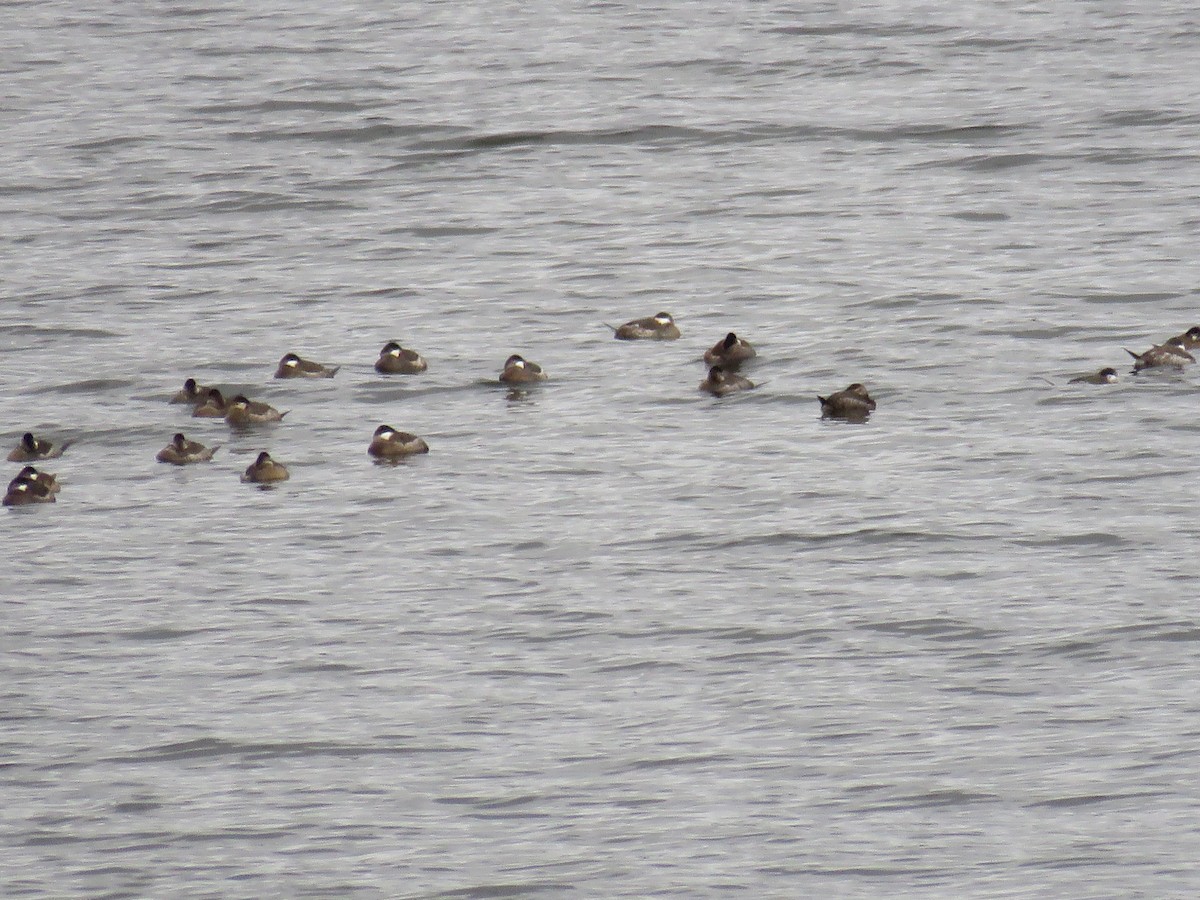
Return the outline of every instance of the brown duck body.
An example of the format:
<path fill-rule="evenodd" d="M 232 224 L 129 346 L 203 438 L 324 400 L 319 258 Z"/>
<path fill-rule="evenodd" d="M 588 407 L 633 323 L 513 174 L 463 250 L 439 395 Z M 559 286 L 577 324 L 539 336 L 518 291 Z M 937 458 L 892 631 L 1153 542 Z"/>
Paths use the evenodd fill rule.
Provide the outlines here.
<path fill-rule="evenodd" d="M 194 378 L 188 378 L 184 383 L 182 388 L 168 401 L 173 404 L 188 404 L 194 407 L 204 402 L 213 388 L 197 383 Z"/>
<path fill-rule="evenodd" d="M 329 367 L 313 361 L 304 359 L 293 353 L 288 353 L 281 359 L 274 375 L 276 379 L 295 378 L 333 378 L 340 367 Z"/>
<path fill-rule="evenodd" d="M 156 454 L 156 459 L 160 462 L 176 465 L 183 465 L 211 460 L 219 445 L 209 448 L 197 442 L 188 440 L 182 433 L 176 433 L 169 444 Z"/>
<path fill-rule="evenodd" d="M 19 475 L 10 482 L 2 502 L 4 506 L 21 506 L 42 503 L 51 503 L 56 502 L 55 492 L 50 489 L 47 485 L 36 480 Z"/>
<path fill-rule="evenodd" d="M 24 479 L 34 483 L 39 488 L 52 495 L 60 492 L 62 486 L 58 483 L 56 475 L 41 471 L 30 465 L 26 465 L 10 483 L 9 488 L 19 480 Z"/>
<path fill-rule="evenodd" d="M 499 378 L 502 383 L 511 384 L 522 384 L 543 381 L 548 377 L 539 365 L 525 360 L 520 356 L 514 354 L 507 359 Z"/>
<path fill-rule="evenodd" d="M 680 330 L 669 313 L 661 312 L 653 316 L 629 321 L 614 329 L 614 338 L 621 340 L 677 340 L 681 335 Z"/>
<path fill-rule="evenodd" d="M 1194 326 L 1183 333 L 1170 339 L 1166 343 L 1179 346 L 1186 350 L 1190 350 L 1200 348 L 1200 326 Z"/>
<path fill-rule="evenodd" d="M 267 404 L 262 402 L 250 400 L 243 395 L 238 395 L 227 403 L 225 418 L 227 423 L 235 427 L 242 427 L 259 424 L 271 423 L 281 421 L 287 412 L 281 412 Z"/>
<path fill-rule="evenodd" d="M 19 443 L 7 456 L 7 460 L 13 462 L 29 462 L 57 458 L 74 442 L 66 441 L 59 445 L 55 445 L 50 441 L 37 438 L 31 433 L 26 432 L 22 437 Z"/>
<path fill-rule="evenodd" d="M 869 395 L 865 386 L 859 383 L 850 384 L 845 390 L 836 392 L 827 397 L 819 397 L 823 417 L 841 418 L 853 421 L 864 421 L 876 407 L 876 403 Z"/>
<path fill-rule="evenodd" d="M 241 481 L 249 483 L 270 483 L 288 480 L 290 474 L 284 465 L 272 459 L 267 451 L 263 451 L 241 476 Z"/>
<path fill-rule="evenodd" d="M 722 397 L 739 391 L 751 389 L 755 387 L 754 383 L 742 375 L 727 371 L 719 365 L 715 365 L 710 368 L 707 377 L 699 384 L 699 389 L 718 397 Z"/>
<path fill-rule="evenodd" d="M 204 399 L 196 404 L 193 409 L 192 416 L 202 418 L 224 418 L 227 411 L 227 404 L 221 392 L 215 388 L 208 388 Z"/>
<path fill-rule="evenodd" d="M 718 342 L 704 354 L 704 362 L 709 365 L 719 365 L 726 371 L 734 371 L 743 363 L 754 358 L 757 354 L 752 345 L 740 338 L 734 333 L 730 331 L 724 339 Z"/>
<path fill-rule="evenodd" d="M 416 351 L 404 348 L 398 343 L 393 341 L 386 344 L 382 349 L 374 367 L 376 371 L 385 374 L 417 374 L 427 370 L 427 362 Z"/>
<path fill-rule="evenodd" d="M 389 426 L 381 425 L 375 431 L 367 452 L 376 459 L 391 460 L 429 452 L 428 444 L 421 438 L 413 434 L 397 431 Z"/>
<path fill-rule="evenodd" d="M 4 506 L 19 506 L 51 502 L 56 502 L 56 495 L 61 489 L 54 474 L 40 472 L 33 466 L 27 465 L 8 483 L 3 502 Z"/>
<path fill-rule="evenodd" d="M 1163 344 L 1154 346 L 1139 355 L 1127 349 L 1125 350 L 1134 360 L 1134 374 L 1146 369 L 1167 367 L 1180 369 L 1191 363 L 1195 362 L 1195 357 L 1184 348 L 1182 338 L 1178 337 L 1169 340 Z"/>
<path fill-rule="evenodd" d="M 1078 376 L 1072 379 L 1067 383 L 1105 384 L 1115 383 L 1118 379 L 1116 369 L 1109 367 L 1092 374 Z"/>

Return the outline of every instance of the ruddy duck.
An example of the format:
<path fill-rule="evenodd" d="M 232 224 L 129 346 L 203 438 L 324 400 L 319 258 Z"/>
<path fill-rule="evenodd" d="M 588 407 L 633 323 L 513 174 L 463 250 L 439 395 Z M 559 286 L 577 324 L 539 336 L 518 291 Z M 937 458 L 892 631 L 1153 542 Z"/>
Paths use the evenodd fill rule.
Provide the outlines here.
<path fill-rule="evenodd" d="M 254 463 L 249 466 L 241 476 L 241 481 L 249 483 L 266 483 L 284 481 L 290 477 L 287 468 L 282 464 L 277 462 L 271 458 L 268 452 L 263 451 L 258 456 Z"/>
<path fill-rule="evenodd" d="M 18 476 L 10 482 L 2 502 L 4 506 L 18 506 L 38 503 L 57 502 L 54 493 L 47 486 L 35 480 L 22 476 Z"/>
<path fill-rule="evenodd" d="M 1069 383 L 1106 384 L 1115 383 L 1118 379 L 1116 369 L 1107 367 L 1094 374 L 1083 375 L 1070 379 Z"/>
<path fill-rule="evenodd" d="M 1200 326 L 1194 326 L 1183 333 L 1169 340 L 1168 343 L 1180 346 L 1187 350 L 1194 349 L 1200 347 Z"/>
<path fill-rule="evenodd" d="M 194 378 L 188 378 L 184 383 L 182 388 L 171 398 L 170 403 L 175 404 L 188 404 L 195 406 L 204 402 L 212 388 L 198 384 Z"/>
<path fill-rule="evenodd" d="M 717 364 L 710 368 L 707 376 L 699 385 L 699 389 L 707 392 L 717 397 L 722 397 L 735 392 L 754 388 L 755 386 L 750 380 L 739 374 L 727 371 Z"/>
<path fill-rule="evenodd" d="M 288 411 L 281 412 L 265 403 L 257 401 L 252 401 L 240 394 L 231 399 L 226 408 L 225 421 L 232 426 L 237 427 L 281 421 Z"/>
<path fill-rule="evenodd" d="M 289 378 L 333 378 L 341 366 L 329 367 L 313 361 L 303 359 L 294 353 L 287 353 L 280 361 L 274 376 L 278 379 Z"/>
<path fill-rule="evenodd" d="M 1126 349 L 1127 353 L 1134 358 L 1134 374 L 1146 369 L 1164 367 L 1182 368 L 1195 361 L 1195 357 L 1184 348 L 1182 338 L 1176 337 L 1169 340 L 1163 344 L 1154 346 L 1142 354 L 1138 354 Z"/>
<path fill-rule="evenodd" d="M 9 488 L 19 479 L 25 479 L 34 483 L 51 494 L 56 494 L 62 489 L 54 474 L 41 472 L 31 465 L 26 465 L 10 483 Z"/>
<path fill-rule="evenodd" d="M 57 446 L 49 441 L 35 438 L 33 434 L 26 432 L 18 444 L 7 457 L 8 462 L 26 462 L 56 458 L 62 455 L 64 451 L 72 445 L 73 441 L 66 441 Z"/>
<path fill-rule="evenodd" d="M 221 392 L 216 388 L 207 388 L 207 393 L 202 401 L 198 402 L 193 409 L 192 416 L 206 418 L 224 418 L 227 411 L 227 404 Z"/>
<path fill-rule="evenodd" d="M 737 337 L 735 333 L 731 332 L 722 340 L 718 342 L 704 354 L 704 362 L 709 365 L 720 365 L 727 371 L 733 371 L 744 362 L 756 357 L 756 351 L 749 343 Z"/>
<path fill-rule="evenodd" d="M 171 442 L 156 455 L 157 461 L 177 465 L 182 465 L 211 460 L 219 445 L 210 448 L 206 447 L 198 442 L 187 440 L 183 433 L 176 433 Z"/>
<path fill-rule="evenodd" d="M 681 333 L 670 314 L 665 312 L 660 312 L 654 316 L 630 321 L 617 328 L 613 329 L 615 338 L 622 340 L 674 340 L 680 337 Z"/>
<path fill-rule="evenodd" d="M 429 447 L 423 439 L 413 434 L 397 431 L 386 425 L 381 425 L 375 431 L 367 452 L 378 459 L 395 459 L 417 454 L 429 453 Z"/>
<path fill-rule="evenodd" d="M 527 361 L 518 355 L 514 354 L 507 359 L 499 379 L 503 383 L 513 384 L 528 383 L 546 380 L 547 376 L 539 365 Z"/>
<path fill-rule="evenodd" d="M 398 342 L 390 341 L 382 348 L 379 358 L 375 364 L 375 371 L 385 374 L 416 374 L 426 371 L 427 363 L 416 351 L 403 348 Z"/>
<path fill-rule="evenodd" d="M 877 403 L 870 397 L 866 388 L 860 383 L 853 383 L 844 390 L 832 394 L 828 397 L 819 397 L 823 417 L 842 418 L 853 421 L 864 421 L 875 408 Z"/>

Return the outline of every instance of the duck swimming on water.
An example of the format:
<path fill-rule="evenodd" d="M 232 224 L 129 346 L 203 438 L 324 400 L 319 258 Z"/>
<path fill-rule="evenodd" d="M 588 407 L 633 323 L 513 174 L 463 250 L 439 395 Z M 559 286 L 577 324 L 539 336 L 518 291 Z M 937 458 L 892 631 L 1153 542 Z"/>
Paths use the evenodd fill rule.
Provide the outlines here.
<path fill-rule="evenodd" d="M 864 385 L 860 383 L 853 383 L 843 390 L 834 393 L 826 397 L 818 397 L 823 417 L 845 419 L 851 421 L 864 421 L 876 407 L 876 403 L 870 396 Z"/>

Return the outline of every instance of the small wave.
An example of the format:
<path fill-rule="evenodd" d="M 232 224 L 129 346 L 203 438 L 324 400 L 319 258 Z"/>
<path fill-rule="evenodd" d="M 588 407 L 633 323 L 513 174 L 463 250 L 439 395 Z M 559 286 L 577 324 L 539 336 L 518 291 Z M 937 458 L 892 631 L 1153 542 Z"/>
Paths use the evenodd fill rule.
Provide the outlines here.
<path fill-rule="evenodd" d="M 192 107 L 190 111 L 199 115 L 228 114 L 241 117 L 247 114 L 298 111 L 309 111 L 327 113 L 358 113 L 381 107 L 383 103 L 363 103 L 346 100 L 287 99 L 272 98 L 255 102 L 236 102 L 205 104 Z"/>
<path fill-rule="evenodd" d="M 1040 166 L 1050 162 L 1061 164 L 1066 161 L 1063 157 L 1044 153 L 1017 152 L 1013 153 L 976 154 L 949 161 L 926 162 L 918 164 L 913 168 L 957 168 L 978 172 L 992 172 L 1032 166 Z"/>
<path fill-rule="evenodd" d="M 901 635 L 908 637 L 922 637 L 937 641 L 982 641 L 996 639 L 1002 633 L 995 630 L 982 628 L 952 619 L 938 618 L 894 620 L 862 623 L 858 627 L 862 630 Z"/>
<path fill-rule="evenodd" d="M 393 756 L 405 756 L 413 754 L 470 752 L 471 748 L 446 746 L 389 746 L 346 744 L 324 741 L 273 743 L 238 742 L 214 738 L 200 738 L 194 740 L 150 746 L 123 756 L 107 758 L 106 762 L 121 763 L 141 763 L 173 760 L 230 757 L 243 757 L 247 759 L 330 756 L 340 758 L 353 758 L 376 755 Z"/>
<path fill-rule="evenodd" d="M 128 640 L 142 642 L 154 642 L 175 640 L 205 633 L 212 629 L 175 629 L 167 627 L 148 628 L 122 633 L 122 637 Z"/>
<path fill-rule="evenodd" d="M 43 326 L 26 324 L 0 325 L 0 334 L 11 334 L 19 336 L 53 337 L 55 338 L 72 337 L 96 339 L 124 337 L 122 333 L 103 329 L 75 327 L 69 326 Z"/>
<path fill-rule="evenodd" d="M 1119 127 L 1158 127 L 1177 124 L 1194 125 L 1200 121 L 1200 117 L 1193 112 L 1173 109 L 1159 109 L 1139 108 L 1113 111 L 1100 116 L 1098 121 L 1103 124 Z"/>
<path fill-rule="evenodd" d="M 1137 792 L 1085 794 L 1056 797 L 1028 804 L 1028 808 L 1066 808 L 1095 805 L 1095 804 L 1136 799 L 1141 800 L 1166 796 L 1166 792 L 1155 791 L 1153 792 Z"/>
<path fill-rule="evenodd" d="M 1005 213 L 997 211 L 961 211 L 947 214 L 947 217 L 964 221 L 985 223 L 990 222 L 998 222 L 1011 220 L 1011 216 Z"/>
<path fill-rule="evenodd" d="M 235 191 L 203 203 L 202 207 L 206 212 L 217 213 L 275 212 L 285 210 L 324 211 L 351 210 L 356 208 L 354 204 L 342 201 L 309 198 L 301 195 L 259 191 Z"/>
<path fill-rule="evenodd" d="M 1075 534 L 1068 534 L 1044 538 L 1016 538 L 1012 541 L 1019 546 L 1032 547 L 1087 547 L 1091 546 L 1108 548 L 1124 546 L 1129 543 L 1127 539 L 1117 534 L 1109 532 L 1084 532 Z"/>
<path fill-rule="evenodd" d="M 508 884 L 483 884 L 426 895 L 430 900 L 503 900 L 503 898 L 524 897 L 536 893 L 549 893 L 555 896 L 565 896 L 575 891 L 578 886 L 572 883 L 560 882 L 517 882 Z"/>
<path fill-rule="evenodd" d="M 128 379 L 90 379 L 62 384 L 29 389 L 30 394 L 79 394 L 98 393 L 119 388 L 124 389 L 135 386 L 138 382 Z"/>
<path fill-rule="evenodd" d="M 1161 304 L 1167 301 L 1176 300 L 1186 295 L 1176 292 L 1128 292 L 1110 293 L 1092 292 L 1077 295 L 1077 299 L 1086 303 L 1103 304 L 1116 304 L 1120 305 L 1146 303 L 1153 304 Z"/>
<path fill-rule="evenodd" d="M 792 36 L 835 37 L 843 36 L 854 37 L 886 38 L 913 37 L 953 33 L 960 30 L 951 26 L 903 24 L 876 25 L 856 22 L 839 22 L 830 24 L 810 25 L 796 25 L 782 26 L 766 29 L 768 33 Z"/>
<path fill-rule="evenodd" d="M 705 767 L 714 763 L 725 763 L 734 762 L 736 758 L 726 754 L 695 754 L 652 758 L 645 758 L 631 762 L 628 767 L 634 770 L 653 770 L 669 768 L 689 768 L 698 766 Z"/>
<path fill-rule="evenodd" d="M 978 792 L 950 789 L 944 789 L 894 797 L 880 802 L 865 804 L 865 808 L 875 810 L 893 810 L 964 806 L 982 803 L 994 802 L 999 799 L 998 795 L 986 792 Z"/>

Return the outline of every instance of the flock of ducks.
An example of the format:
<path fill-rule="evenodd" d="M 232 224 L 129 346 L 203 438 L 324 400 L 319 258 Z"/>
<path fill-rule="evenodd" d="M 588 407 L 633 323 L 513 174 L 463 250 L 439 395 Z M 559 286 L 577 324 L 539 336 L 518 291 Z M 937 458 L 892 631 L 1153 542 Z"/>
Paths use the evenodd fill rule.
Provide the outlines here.
<path fill-rule="evenodd" d="M 744 390 L 753 389 L 756 385 L 738 371 L 743 364 L 755 358 L 758 354 L 750 343 L 731 332 L 704 353 L 703 360 L 709 367 L 706 377 L 699 383 L 699 389 L 718 397 Z M 818 399 L 824 416 L 859 421 L 864 421 L 877 406 L 861 383 L 854 383 L 846 389 Z M 608 326 L 619 340 L 677 340 L 682 334 L 669 313 L 661 312 L 654 316 L 630 321 L 618 327 Z"/>
<path fill-rule="evenodd" d="M 1134 360 L 1132 375 L 1150 369 L 1181 369 L 1197 360 L 1189 351 L 1200 346 L 1200 326 L 1193 326 L 1183 333 L 1168 339 L 1161 344 L 1155 345 L 1140 354 L 1124 349 Z M 1109 384 L 1117 382 L 1117 370 L 1112 367 L 1106 367 L 1095 373 L 1071 378 L 1070 383 Z"/>
<path fill-rule="evenodd" d="M 287 414 L 263 402 L 253 400 L 240 393 L 228 398 L 217 387 L 200 384 L 190 376 L 168 402 L 189 405 L 194 418 L 222 418 L 232 429 L 248 429 L 259 425 L 281 422 Z M 8 461 L 28 463 L 8 485 L 3 501 L 5 507 L 54 502 L 61 487 L 56 476 L 39 470 L 30 463 L 60 458 L 73 441 L 56 444 L 27 432 L 7 457 Z M 381 424 L 375 431 L 367 449 L 368 454 L 382 462 L 397 462 L 409 456 L 429 452 L 428 444 L 420 437 Z M 157 461 L 180 466 L 211 461 L 220 444 L 210 447 L 189 439 L 180 431 L 156 456 Z M 390 341 L 382 349 L 374 369 L 385 374 L 415 374 L 427 370 L 427 362 L 417 353 Z M 290 351 L 280 360 L 274 378 L 333 378 L 339 369 L 308 360 Z M 242 482 L 268 485 L 286 480 L 291 476 L 286 466 L 262 450 L 241 475 Z M 505 369 L 525 366 L 520 357 L 511 357 Z M 530 364 L 529 371 L 541 371 Z"/>
<path fill-rule="evenodd" d="M 217 387 L 201 385 L 190 376 L 169 402 L 190 405 L 196 418 L 223 418 L 234 430 L 283 421 L 287 412 L 239 394 L 227 399 Z M 26 432 L 6 459 L 26 464 L 8 486 L 3 502 L 6 507 L 54 502 L 61 487 L 55 475 L 40 471 L 29 463 L 59 458 L 72 442 L 56 444 Z M 755 384 L 738 370 L 758 354 L 750 343 L 730 332 L 705 352 L 703 358 L 708 370 L 698 389 L 718 397 L 755 388 Z M 1138 354 L 1126 349 L 1134 361 L 1133 374 L 1156 368 L 1180 369 L 1196 360 L 1189 351 L 1200 346 L 1200 325 Z M 380 462 L 398 462 L 410 456 L 429 452 L 429 445 L 418 436 L 382 424 L 375 430 L 366 452 Z M 877 406 L 862 383 L 853 383 L 843 390 L 818 397 L 822 416 L 863 423 Z M 677 341 L 682 335 L 671 315 L 662 311 L 654 316 L 632 320 L 618 327 L 609 326 L 617 340 Z M 379 374 L 420 374 L 428 369 L 427 361 L 418 353 L 391 340 L 382 349 L 374 367 Z M 155 457 L 160 462 L 179 466 L 211 461 L 220 444 L 208 448 L 178 432 Z M 299 378 L 334 378 L 340 367 L 323 365 L 289 352 L 281 359 L 273 376 L 278 379 Z M 262 450 L 241 475 L 242 482 L 270 485 L 290 478 L 287 467 Z M 514 354 L 504 362 L 498 381 L 517 387 L 547 380 L 548 376 L 539 365 Z M 1109 384 L 1117 381 L 1117 369 L 1109 367 L 1070 379 L 1070 383 Z"/>

